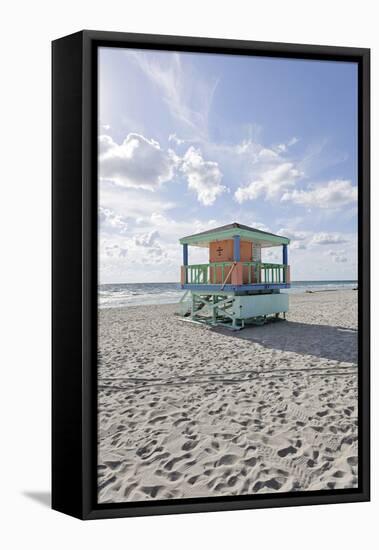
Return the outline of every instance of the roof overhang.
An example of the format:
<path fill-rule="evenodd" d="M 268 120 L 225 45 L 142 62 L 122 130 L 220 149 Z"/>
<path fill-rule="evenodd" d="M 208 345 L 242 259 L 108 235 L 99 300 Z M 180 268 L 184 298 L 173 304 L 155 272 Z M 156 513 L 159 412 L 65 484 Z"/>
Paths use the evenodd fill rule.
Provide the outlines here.
<path fill-rule="evenodd" d="M 223 240 L 231 239 L 235 236 L 239 236 L 241 240 L 248 241 L 258 244 L 263 247 L 272 247 L 290 243 L 290 239 L 282 236 L 266 233 L 259 231 L 247 230 L 239 228 L 234 228 L 221 231 L 207 232 L 203 234 L 193 235 L 179 239 L 180 244 L 187 244 L 191 246 L 208 247 L 211 242 L 215 242 Z"/>

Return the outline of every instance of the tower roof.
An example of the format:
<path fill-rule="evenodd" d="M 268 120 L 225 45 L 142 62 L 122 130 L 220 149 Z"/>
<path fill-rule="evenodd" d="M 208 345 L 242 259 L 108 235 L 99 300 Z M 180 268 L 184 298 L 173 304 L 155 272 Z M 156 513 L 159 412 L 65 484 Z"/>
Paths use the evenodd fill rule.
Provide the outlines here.
<path fill-rule="evenodd" d="M 240 236 L 241 239 L 259 244 L 263 247 L 271 247 L 291 243 L 288 238 L 241 224 L 235 222 L 202 232 L 181 238 L 179 243 L 195 246 L 207 247 L 210 242 L 221 240 L 230 239 L 236 236 Z"/>

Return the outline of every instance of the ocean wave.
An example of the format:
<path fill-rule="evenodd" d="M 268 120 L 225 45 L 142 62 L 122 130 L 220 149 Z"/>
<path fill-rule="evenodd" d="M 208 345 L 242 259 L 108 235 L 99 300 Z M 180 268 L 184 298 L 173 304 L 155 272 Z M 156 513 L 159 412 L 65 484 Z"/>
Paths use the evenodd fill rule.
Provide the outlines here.
<path fill-rule="evenodd" d="M 185 291 L 181 290 L 179 283 L 136 283 L 134 284 L 104 284 L 99 286 L 98 295 L 98 305 L 99 309 L 110 308 L 129 307 L 141 305 L 152 305 L 178 303 Z M 292 281 L 290 289 L 283 290 L 283 292 L 294 293 L 312 292 L 326 290 L 350 289 L 357 288 L 357 281 Z"/>

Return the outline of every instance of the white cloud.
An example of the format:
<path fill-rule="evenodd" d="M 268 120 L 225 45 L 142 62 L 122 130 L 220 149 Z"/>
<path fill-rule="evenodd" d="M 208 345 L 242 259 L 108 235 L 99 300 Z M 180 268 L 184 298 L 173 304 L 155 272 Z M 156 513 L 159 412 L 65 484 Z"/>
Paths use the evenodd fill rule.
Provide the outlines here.
<path fill-rule="evenodd" d="M 234 197 L 240 205 L 247 200 L 252 200 L 259 197 L 263 197 L 267 200 L 280 200 L 283 195 L 293 189 L 299 179 L 305 176 L 296 163 L 286 158 L 284 154 L 291 146 L 298 142 L 297 138 L 292 138 L 279 146 L 268 147 L 250 138 L 232 144 L 227 142 L 215 143 L 208 140 L 184 139 L 180 138 L 175 134 L 170 134 L 169 141 L 175 146 L 181 146 L 185 143 L 192 143 L 192 147 L 196 147 L 196 144 L 201 144 L 201 150 L 203 154 L 217 164 L 226 168 L 225 175 L 231 182 L 231 186 L 237 187 L 236 182 L 251 182 L 239 186 L 235 192 Z"/>
<path fill-rule="evenodd" d="M 154 212 L 165 212 L 175 207 L 176 203 L 165 200 L 160 197 L 158 193 L 149 193 L 147 201 L 146 191 L 142 189 L 128 188 L 127 189 L 116 185 L 109 181 L 104 180 L 100 182 L 99 189 L 99 203 L 105 207 L 112 210 L 129 222 L 142 218 L 148 217 Z"/>
<path fill-rule="evenodd" d="M 306 248 L 306 244 L 304 242 L 298 241 L 297 242 L 296 240 L 291 242 L 291 249 L 301 250 L 305 250 Z"/>
<path fill-rule="evenodd" d="M 101 247 L 105 254 L 108 258 L 121 258 L 126 257 L 127 253 L 127 249 L 120 246 L 119 244 L 110 242 L 104 241 Z"/>
<path fill-rule="evenodd" d="M 219 146 L 215 146 L 216 151 L 218 148 L 223 158 L 227 155 L 233 158 L 237 155 L 240 161 L 244 162 L 254 167 L 254 172 L 259 173 L 260 168 L 265 169 L 272 168 L 281 162 L 285 162 L 284 158 L 280 156 L 280 152 L 274 148 L 267 147 L 258 142 L 251 139 L 246 139 L 241 142 L 236 144 L 230 145 L 223 144 Z"/>
<path fill-rule="evenodd" d="M 291 227 L 281 227 L 277 232 L 278 234 L 286 237 L 290 239 L 290 246 L 292 250 L 306 250 L 309 238 L 309 231 L 299 231 Z"/>
<path fill-rule="evenodd" d="M 294 136 L 295 137 L 293 137 L 288 141 L 287 146 L 289 147 L 294 145 L 299 142 L 299 139 L 298 138 Z"/>
<path fill-rule="evenodd" d="M 254 180 L 246 187 L 239 187 L 235 193 L 235 199 L 241 204 L 248 200 L 253 200 L 262 197 L 266 200 L 279 200 L 283 194 L 295 185 L 295 183 L 303 174 L 296 168 L 292 162 L 281 162 L 280 164 L 261 173 L 258 179 Z"/>
<path fill-rule="evenodd" d="M 131 56 L 146 76 L 154 83 L 172 115 L 188 129 L 198 137 L 208 135 L 208 119 L 214 93 L 218 83 L 218 79 L 209 76 L 205 78 L 196 71 L 190 61 L 190 56 L 176 52 L 166 53 L 156 52 L 128 51 L 126 55 Z"/>
<path fill-rule="evenodd" d="M 167 244 L 160 243 L 158 231 L 154 230 L 146 233 L 138 233 L 125 237 L 118 234 L 113 235 L 100 240 L 100 264 L 103 275 L 107 272 L 120 273 L 129 273 L 138 271 L 141 265 L 156 265 L 164 262 L 168 263 Z M 179 257 L 180 255 L 179 246 L 176 246 Z M 130 258 L 126 264 L 125 261 L 126 257 Z M 176 266 L 181 264 L 175 262 Z"/>
<path fill-rule="evenodd" d="M 113 211 L 113 210 L 99 206 L 99 210 L 98 210 L 100 230 L 106 232 L 117 232 L 121 234 L 125 233 L 128 229 L 128 225 L 124 218 Z"/>
<path fill-rule="evenodd" d="M 99 134 L 98 147 L 99 158 L 100 158 L 106 153 L 114 147 L 116 146 L 116 145 L 110 135 L 102 134 L 100 135 Z"/>
<path fill-rule="evenodd" d="M 204 159 L 200 150 L 191 146 L 181 158 L 173 150 L 164 151 L 156 141 L 147 139 L 141 135 L 132 133 L 128 135 L 121 145 L 116 144 L 110 136 L 104 135 L 99 137 L 99 174 L 101 182 L 105 183 L 109 181 L 121 187 L 157 190 L 164 183 L 172 180 L 178 167 L 186 177 L 189 189 L 195 192 L 200 203 L 206 206 L 212 205 L 218 196 L 222 194 L 227 188 L 221 184 L 222 174 L 217 162 Z M 176 139 L 171 135 L 171 140 Z"/>
<path fill-rule="evenodd" d="M 342 244 L 348 242 L 345 236 L 342 235 L 337 233 L 318 233 L 314 235 L 312 239 L 311 244 L 325 245 L 329 245 Z"/>
<path fill-rule="evenodd" d="M 157 240 L 160 236 L 158 231 L 156 230 L 150 231 L 152 232 L 137 235 L 134 239 L 135 243 L 139 246 L 148 247 L 150 247 L 156 244 Z"/>
<path fill-rule="evenodd" d="M 222 225 L 222 221 L 212 219 L 208 220 L 198 220 L 200 219 L 190 217 L 186 218 L 174 219 L 159 212 L 153 212 L 149 218 L 145 218 L 144 222 L 146 227 L 158 230 L 160 235 L 166 242 L 170 242 L 178 246 L 178 242 L 179 238 L 211 229 Z"/>
<path fill-rule="evenodd" d="M 272 232 L 270 228 L 266 225 L 263 223 L 254 221 L 250 223 L 249 226 L 256 229 L 267 232 Z"/>
<path fill-rule="evenodd" d="M 284 236 L 288 238 L 292 241 L 304 241 L 309 236 L 309 232 L 303 231 L 299 231 L 295 229 L 287 227 L 283 227 L 278 230 L 278 234 Z"/>
<path fill-rule="evenodd" d="M 168 141 L 173 143 L 176 145 L 180 145 L 184 144 L 187 140 L 182 139 L 178 137 L 175 133 L 169 135 Z"/>
<path fill-rule="evenodd" d="M 282 143 L 276 146 L 276 150 L 281 153 L 283 153 L 287 151 L 289 147 L 293 146 L 295 144 L 299 141 L 298 138 L 294 137 L 293 137 L 286 143 Z"/>
<path fill-rule="evenodd" d="M 261 255 L 262 253 L 262 261 L 264 262 L 281 263 L 282 261 L 282 251 L 278 248 L 262 248 Z"/>
<path fill-rule="evenodd" d="M 347 243 L 353 244 L 354 240 L 351 234 L 323 232 L 315 233 L 308 230 L 300 231 L 291 227 L 282 227 L 276 232 L 279 234 L 289 238 L 291 241 L 290 247 L 294 250 L 305 250 L 309 247 L 312 247 L 320 245 L 339 245 Z M 306 223 L 306 220 L 301 223 Z"/>
<path fill-rule="evenodd" d="M 204 160 L 199 149 L 190 147 L 185 154 L 182 161 L 181 168 L 182 172 L 186 175 L 189 189 L 195 191 L 199 202 L 206 206 L 212 205 L 218 196 L 222 194 L 227 189 L 221 184 L 222 174 L 217 162 Z"/>
<path fill-rule="evenodd" d="M 150 140 L 141 135 L 134 133 L 129 133 L 121 145 L 115 143 L 111 137 L 107 135 L 103 135 L 99 137 L 99 177 L 102 179 L 108 179 L 121 186 L 128 187 L 141 188 L 149 190 L 156 190 L 162 183 L 170 181 L 173 177 L 176 160 L 176 155 L 172 152 L 162 150 L 158 142 L 154 140 Z"/>
<path fill-rule="evenodd" d="M 133 237 L 133 243 L 137 248 L 141 247 L 146 250 L 142 251 L 142 256 L 140 253 L 136 255 L 142 263 L 155 263 L 160 261 L 160 257 L 167 257 L 167 254 L 159 241 L 160 234 L 157 230 L 153 230 L 146 233 L 138 234 Z"/>
<path fill-rule="evenodd" d="M 342 207 L 357 202 L 357 187 L 353 186 L 351 180 L 333 180 L 324 185 L 312 186 L 306 190 L 298 190 L 296 189 L 288 191 L 283 195 L 281 200 L 286 201 L 290 201 L 296 204 L 312 208 L 313 207 L 326 209 L 330 208 L 333 209 Z"/>
<path fill-rule="evenodd" d="M 257 160 L 262 161 L 271 161 L 269 162 L 276 160 L 278 157 L 278 153 L 273 150 L 273 149 L 262 147 L 257 154 Z"/>
<path fill-rule="evenodd" d="M 343 252 L 337 252 L 330 250 L 327 253 L 327 255 L 332 257 L 333 261 L 337 263 L 346 263 L 348 260 L 346 256 L 345 256 Z"/>

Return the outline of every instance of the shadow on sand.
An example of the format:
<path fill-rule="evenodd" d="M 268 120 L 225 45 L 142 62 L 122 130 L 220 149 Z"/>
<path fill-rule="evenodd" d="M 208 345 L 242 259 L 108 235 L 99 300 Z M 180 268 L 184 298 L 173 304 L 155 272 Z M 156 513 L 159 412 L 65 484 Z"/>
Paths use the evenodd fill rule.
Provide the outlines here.
<path fill-rule="evenodd" d="M 240 331 L 234 332 L 219 326 L 215 331 L 231 337 L 258 343 L 266 348 L 297 353 L 342 362 L 357 363 L 358 335 L 357 330 L 334 326 L 310 324 L 288 321 L 279 321 L 260 326 L 250 326 Z"/>

